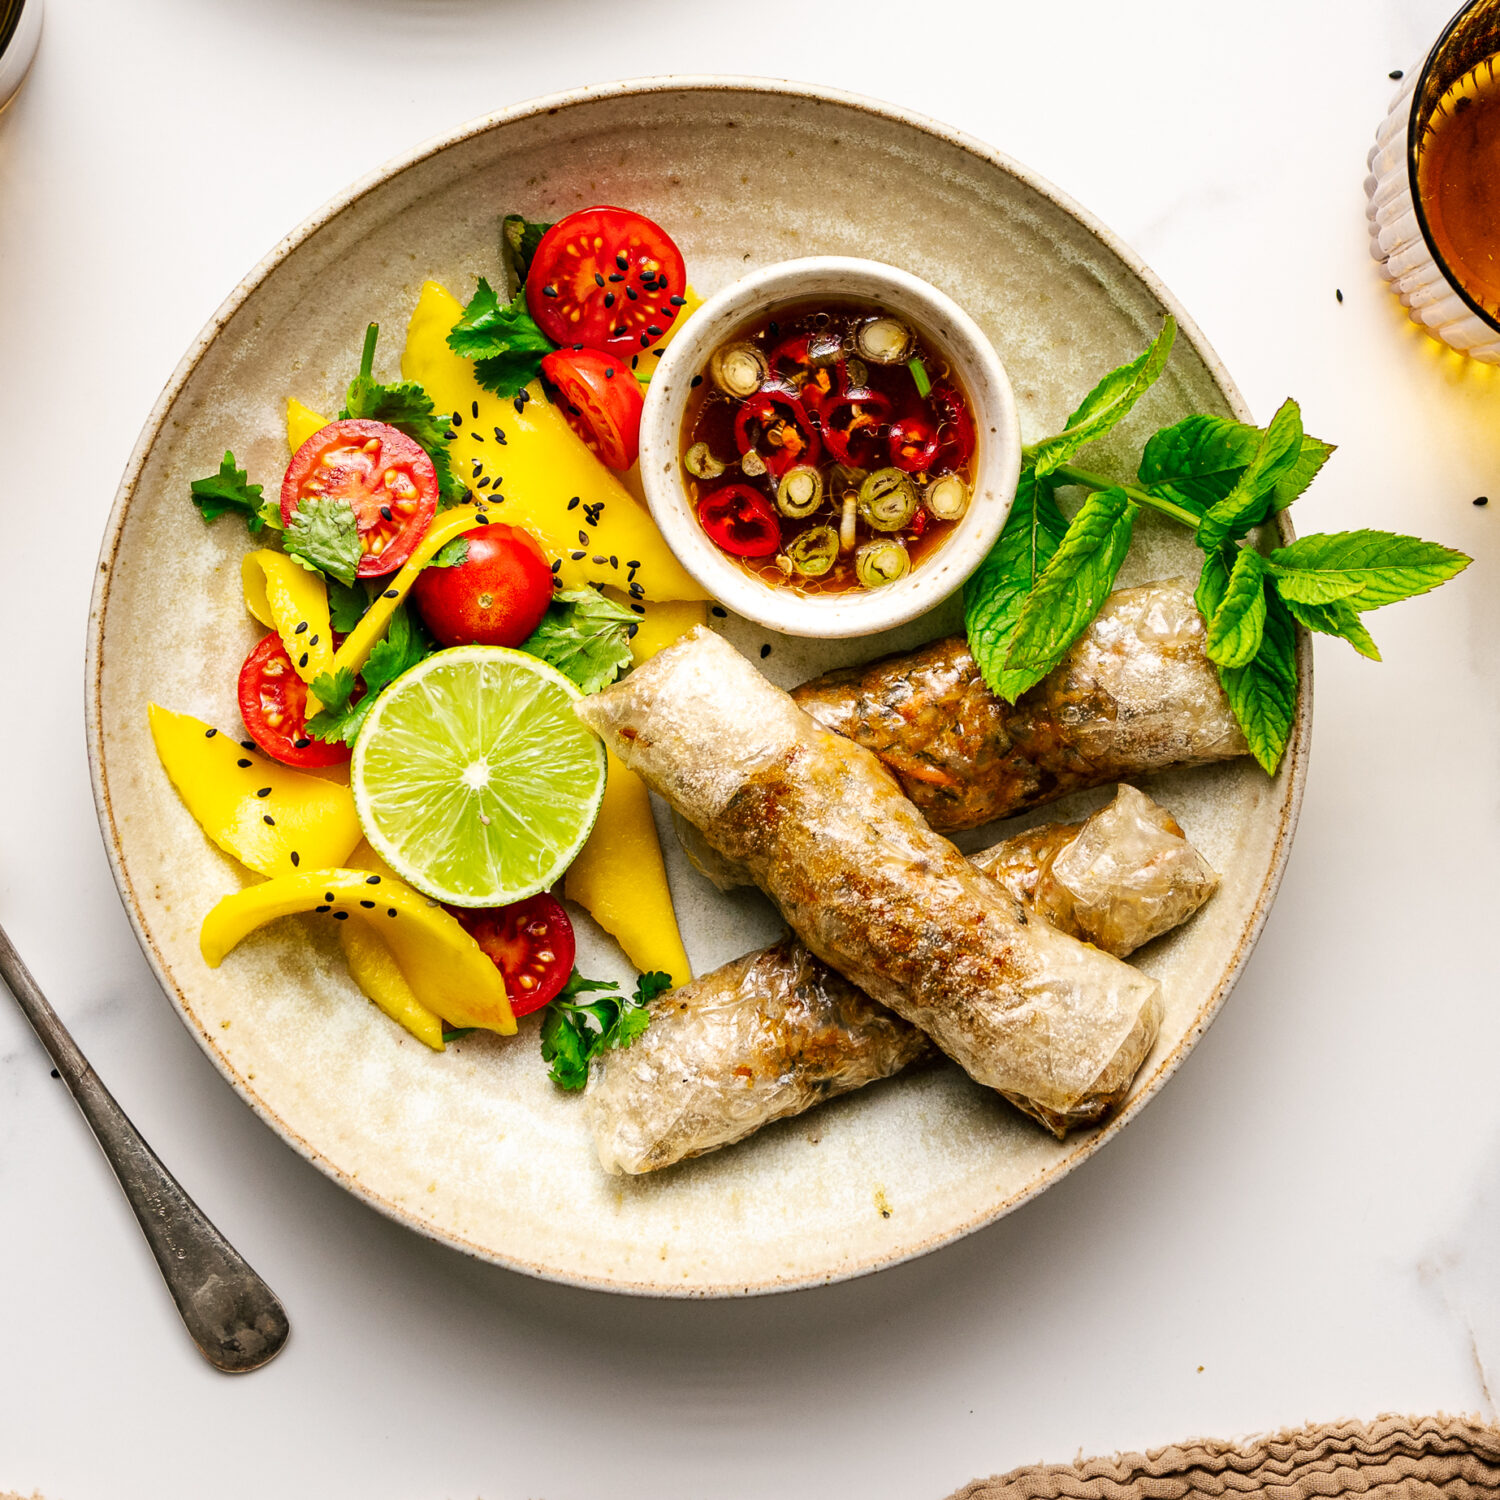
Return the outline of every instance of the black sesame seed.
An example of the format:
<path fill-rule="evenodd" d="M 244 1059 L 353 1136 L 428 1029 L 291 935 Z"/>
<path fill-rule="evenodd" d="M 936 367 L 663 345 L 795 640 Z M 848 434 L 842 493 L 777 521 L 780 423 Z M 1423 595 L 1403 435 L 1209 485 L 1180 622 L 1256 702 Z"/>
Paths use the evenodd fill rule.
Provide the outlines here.
<path fill-rule="evenodd" d="M 451 418 L 452 426 L 456 428 L 462 426 L 462 418 L 460 413 L 454 413 Z"/>
<path fill-rule="evenodd" d="M 1398 81 L 1402 79 L 1404 75 L 1403 70 L 1398 68 L 1390 71 L 1388 77 L 1394 81 Z"/>
<path fill-rule="evenodd" d="M 471 477 L 477 478 L 482 472 L 482 460 L 475 458 L 471 460 L 472 466 Z"/>
<path fill-rule="evenodd" d="M 489 477 L 483 477 L 478 480 L 476 488 L 481 491 L 488 487 L 490 483 Z"/>
<path fill-rule="evenodd" d="M 295 867 L 300 866 L 300 854 L 296 851 L 291 851 L 289 856 L 291 864 Z"/>
<path fill-rule="evenodd" d="M 628 560 L 626 565 L 629 569 L 634 570 L 639 569 L 642 565 L 639 560 Z"/>
<path fill-rule="evenodd" d="M 727 618 L 727 611 L 717 605 L 711 606 L 711 613 L 718 618 Z"/>
<path fill-rule="evenodd" d="M 1336 299 L 1338 303 L 1342 304 L 1344 300 L 1344 295 L 1341 289 L 1336 289 Z"/>
<path fill-rule="evenodd" d="M 1474 506 L 1481 507 L 1487 506 L 1488 502 L 1488 496 L 1482 495 L 1475 498 L 1472 502 Z"/>
<path fill-rule="evenodd" d="M 471 401 L 471 410 L 473 418 L 477 419 L 479 415 L 479 408 L 477 400 Z"/>
<path fill-rule="evenodd" d="M 583 559 L 586 554 L 582 551 L 572 551 L 570 555 L 571 560 L 576 562 Z"/>
<path fill-rule="evenodd" d="M 498 426 L 493 427 L 493 434 L 496 441 L 501 445 L 505 445 L 507 441 L 504 431 Z"/>
<path fill-rule="evenodd" d="M 592 559 L 594 565 L 599 566 L 604 566 L 607 560 L 604 556 L 598 555 L 594 555 Z"/>
<path fill-rule="evenodd" d="M 269 796 L 272 790 L 271 786 L 267 786 L 257 790 L 256 794 L 257 798 L 263 799 Z"/>
<path fill-rule="evenodd" d="M 310 647 L 315 647 L 318 645 L 320 637 L 316 633 L 310 637 L 309 644 Z"/>
<path fill-rule="evenodd" d="M 380 513 L 383 519 L 388 522 L 393 521 L 393 514 L 389 505 L 382 505 L 380 508 Z"/>
<path fill-rule="evenodd" d="M 659 325 L 653 324 L 647 325 L 647 333 L 654 338 L 658 338 L 662 336 L 663 330 Z"/>
<path fill-rule="evenodd" d="M 690 388 L 695 388 L 701 385 L 703 377 L 695 374 L 690 381 Z"/>
<path fill-rule="evenodd" d="M 489 524 L 489 518 L 486 512 L 479 510 L 476 514 L 476 524 L 482 526 Z"/>
<path fill-rule="evenodd" d="M 574 353 L 575 352 L 582 352 L 584 345 L 580 343 L 576 343 L 571 346 Z"/>
<path fill-rule="evenodd" d="M 639 300 L 639 293 L 632 287 L 627 287 L 626 292 L 627 298 L 632 301 Z"/>
<path fill-rule="evenodd" d="M 638 366 L 638 355 L 632 355 L 630 363 L 632 370 L 636 369 Z"/>
<path fill-rule="evenodd" d="M 604 374 L 606 379 L 612 379 L 615 374 L 614 368 L 607 366 L 605 369 Z"/>
<path fill-rule="evenodd" d="M 258 748 L 253 740 L 247 740 L 240 743 L 243 749 L 252 751 Z"/>
<path fill-rule="evenodd" d="M 310 747 L 312 742 L 310 738 L 306 737 L 302 737 L 294 740 L 294 748 L 301 749 L 305 749 Z"/>
<path fill-rule="evenodd" d="M 624 251 L 618 252 L 615 258 L 616 266 L 622 271 L 629 269 L 629 262 L 628 257 Z"/>
<path fill-rule="evenodd" d="M 673 294 L 669 300 L 672 306 L 681 307 L 686 304 L 686 299 L 679 295 Z"/>
<path fill-rule="evenodd" d="M 344 911 L 336 911 L 334 914 L 336 920 L 347 920 L 348 912 Z"/>
<path fill-rule="evenodd" d="M 633 599 L 640 600 L 644 598 L 644 592 L 640 584 L 633 582 L 629 584 L 628 591 L 630 595 Z"/>
<path fill-rule="evenodd" d="M 309 659 L 309 653 L 305 652 L 301 654 L 298 662 L 299 668 L 304 668 L 307 666 Z"/>
<path fill-rule="evenodd" d="M 609 559 L 610 566 L 618 570 L 619 564 L 617 556 L 611 555 Z"/>
<path fill-rule="evenodd" d="M 615 301 L 614 293 L 606 293 L 604 300 L 603 298 L 605 308 L 613 308 Z"/>
<path fill-rule="evenodd" d="M 780 329 L 778 324 L 775 320 L 771 320 L 768 324 L 768 332 L 770 337 L 774 339 L 779 336 Z"/>
<path fill-rule="evenodd" d="M 629 607 L 633 611 L 639 615 L 644 615 L 645 609 L 643 605 L 636 603 L 631 603 Z"/>
<path fill-rule="evenodd" d="M 524 392 L 517 394 L 513 401 L 514 410 L 519 414 L 523 413 L 526 402 Z"/>
<path fill-rule="evenodd" d="M 543 295 L 550 298 L 555 298 L 559 295 L 557 287 L 551 284 L 543 286 Z"/>
<path fill-rule="evenodd" d="M 384 591 L 382 597 L 387 598 L 395 598 L 399 597 L 399 590 L 394 588 Z"/>
<path fill-rule="evenodd" d="M 649 346 L 650 340 L 650 336 L 646 333 L 642 333 L 639 337 L 639 343 L 643 349 Z"/>
<path fill-rule="evenodd" d="M 767 658 L 771 653 L 772 647 L 768 644 L 763 644 L 760 650 L 760 655 L 761 659 Z"/>
<path fill-rule="evenodd" d="M 457 437 L 457 433 L 450 428 L 442 434 L 444 441 L 452 441 Z M 453 420 L 457 420 L 456 415 Z"/>
<path fill-rule="evenodd" d="M 560 571 L 561 563 L 561 558 L 552 563 L 551 570 L 555 576 Z"/>
<path fill-rule="evenodd" d="M 576 508 L 580 503 L 580 497 L 576 495 L 569 499 L 566 509 L 570 510 Z"/>
<path fill-rule="evenodd" d="M 378 874 L 367 876 L 365 883 L 372 886 L 377 885 L 381 882 L 381 878 Z"/>
<path fill-rule="evenodd" d="M 597 272 L 593 275 L 597 286 L 601 288 L 605 286 L 605 281 L 603 275 Z"/>
<path fill-rule="evenodd" d="M 303 621 L 296 626 L 294 633 L 299 635 L 305 633 L 309 627 L 309 622 Z"/>
<path fill-rule="evenodd" d="M 397 908 L 389 908 L 387 912 L 388 916 L 394 919 L 397 915 Z"/>
<path fill-rule="evenodd" d="M 320 904 L 315 907 L 315 912 L 321 913 L 325 913 L 331 910 L 331 906 L 324 904 Z"/>
<path fill-rule="evenodd" d="M 263 823 L 267 826 L 275 827 L 274 819 L 270 814 L 265 814 L 263 817 Z"/>
<path fill-rule="evenodd" d="M 373 909 L 376 903 L 373 901 L 365 899 L 360 901 L 360 907 L 367 909 Z"/>
<path fill-rule="evenodd" d="M 236 761 L 236 763 L 239 768 L 250 768 L 253 764 L 251 760 L 243 758 Z"/>
<path fill-rule="evenodd" d="M 325 892 L 325 901 L 332 903 L 335 898 L 333 892 Z"/>
<path fill-rule="evenodd" d="M 578 533 L 579 544 L 587 548 L 588 542 L 588 538 L 586 532 L 581 529 Z"/>
<path fill-rule="evenodd" d="M 212 738 L 216 736 L 218 732 L 216 728 L 211 727 L 206 730 L 205 738 Z"/>

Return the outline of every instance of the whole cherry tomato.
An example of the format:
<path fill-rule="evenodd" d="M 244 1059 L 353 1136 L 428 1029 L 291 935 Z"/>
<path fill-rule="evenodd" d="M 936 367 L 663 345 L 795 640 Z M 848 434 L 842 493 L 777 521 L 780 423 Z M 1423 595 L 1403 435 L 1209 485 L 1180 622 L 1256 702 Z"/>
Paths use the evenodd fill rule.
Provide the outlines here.
<path fill-rule="evenodd" d="M 605 466 L 618 471 L 629 469 L 638 457 L 641 416 L 644 402 L 640 386 L 624 358 L 587 348 L 581 350 L 561 349 L 546 356 L 542 362 L 542 374 L 558 391 L 566 421 Z"/>
<path fill-rule="evenodd" d="M 560 992 L 572 973 L 577 948 L 570 918 L 557 900 L 545 892 L 508 906 L 491 909 L 448 908 L 502 973 L 513 1014 L 519 1018 L 542 1008 Z"/>
<path fill-rule="evenodd" d="M 432 635 L 443 645 L 479 644 L 518 647 L 536 630 L 552 599 L 553 579 L 550 565 L 534 538 L 525 530 L 493 522 L 464 533 L 467 550 L 463 561 L 452 567 L 426 567 L 418 576 L 412 591 L 418 608 Z"/>
<path fill-rule="evenodd" d="M 536 323 L 553 342 L 566 348 L 577 344 L 627 357 L 657 341 L 677 317 L 686 285 L 685 265 L 679 249 L 659 226 L 634 211 L 599 205 L 570 214 L 551 227 L 539 242 L 526 276 L 527 307 Z"/>
<path fill-rule="evenodd" d="M 238 675 L 237 694 L 241 717 L 250 736 L 264 753 L 283 764 L 303 768 L 329 767 L 350 760 L 351 748 L 341 742 L 328 743 L 312 738 L 306 733 L 308 690 L 294 668 L 279 636 L 273 632 L 262 639 L 248 654 Z"/>
<path fill-rule="evenodd" d="M 285 474 L 280 499 L 283 522 L 289 526 L 301 502 L 314 499 L 342 499 L 348 501 L 355 513 L 362 553 L 357 572 L 361 578 L 388 574 L 404 564 L 430 525 L 436 512 L 438 484 L 432 460 L 418 443 L 392 426 L 368 419 L 349 419 L 329 424 L 310 437 L 295 453 Z"/>

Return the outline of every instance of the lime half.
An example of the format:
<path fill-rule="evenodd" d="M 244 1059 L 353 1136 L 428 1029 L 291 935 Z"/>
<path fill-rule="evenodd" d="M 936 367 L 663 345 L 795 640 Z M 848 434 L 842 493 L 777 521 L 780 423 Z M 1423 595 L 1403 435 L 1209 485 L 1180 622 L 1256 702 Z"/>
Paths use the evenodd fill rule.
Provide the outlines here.
<path fill-rule="evenodd" d="M 358 819 L 370 844 L 402 878 L 432 898 L 463 907 L 492 907 L 514 902 L 550 887 L 578 855 L 595 822 L 605 786 L 605 749 L 572 711 L 580 690 L 555 669 L 522 651 L 468 645 L 436 653 L 396 681 L 377 700 L 358 736 L 350 771 Z"/>

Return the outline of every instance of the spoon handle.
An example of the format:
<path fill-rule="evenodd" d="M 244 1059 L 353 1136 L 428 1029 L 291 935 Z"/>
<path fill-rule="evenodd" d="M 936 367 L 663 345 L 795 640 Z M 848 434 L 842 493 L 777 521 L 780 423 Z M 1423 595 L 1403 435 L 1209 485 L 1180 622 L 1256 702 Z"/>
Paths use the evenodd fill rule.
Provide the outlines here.
<path fill-rule="evenodd" d="M 280 1301 L 177 1183 L 113 1099 L 35 982 L 4 931 L 0 927 L 0 976 L 17 1000 L 92 1129 L 137 1218 L 190 1336 L 210 1364 L 227 1373 L 245 1373 L 273 1359 L 288 1339 L 289 1323 Z"/>

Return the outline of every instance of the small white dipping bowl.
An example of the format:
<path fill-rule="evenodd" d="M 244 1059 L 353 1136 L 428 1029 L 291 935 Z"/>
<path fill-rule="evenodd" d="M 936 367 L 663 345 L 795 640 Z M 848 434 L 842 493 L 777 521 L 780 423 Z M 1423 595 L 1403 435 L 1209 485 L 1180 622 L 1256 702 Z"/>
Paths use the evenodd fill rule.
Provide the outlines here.
<path fill-rule="evenodd" d="M 829 255 L 784 262 L 749 274 L 707 300 L 669 345 L 648 387 L 641 427 L 640 464 L 643 484 L 655 523 L 686 570 L 725 607 L 772 630 L 791 635 L 830 638 L 861 636 L 897 626 L 931 609 L 960 586 L 989 552 L 1004 524 L 1013 501 L 1021 463 L 1021 439 L 1013 393 L 1001 361 L 978 327 L 952 300 L 920 278 L 884 263 Z M 718 548 L 703 530 L 688 492 L 682 463 L 684 415 L 693 377 L 706 371 L 712 353 L 742 326 L 783 306 L 822 299 L 865 302 L 908 319 L 956 373 L 971 405 L 977 440 L 973 493 L 969 508 L 941 545 L 898 581 L 879 587 L 819 595 L 763 582 Z"/>

